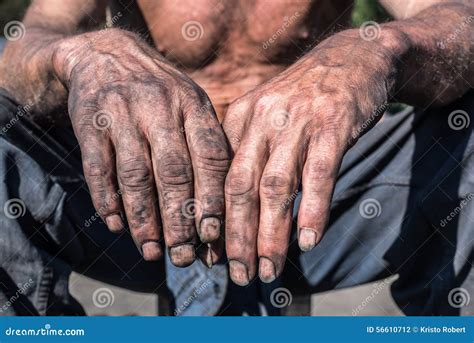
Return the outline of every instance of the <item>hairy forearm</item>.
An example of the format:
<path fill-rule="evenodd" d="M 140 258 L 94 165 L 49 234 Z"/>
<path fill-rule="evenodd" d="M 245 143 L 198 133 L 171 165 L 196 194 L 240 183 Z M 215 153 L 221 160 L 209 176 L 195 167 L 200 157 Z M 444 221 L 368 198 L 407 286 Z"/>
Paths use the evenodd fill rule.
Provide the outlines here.
<path fill-rule="evenodd" d="M 101 1 L 89 0 L 81 2 L 73 0 L 63 1 L 40 1 L 33 2 L 26 15 L 23 22 L 25 30 L 21 39 L 8 42 L 0 62 L 0 86 L 8 91 L 19 103 L 27 104 L 33 108 L 33 112 L 42 115 L 49 114 L 60 111 L 66 104 L 66 90 L 56 76 L 53 68 L 52 57 L 61 41 L 75 34 L 81 29 L 91 25 L 97 18 L 93 17 L 103 9 Z"/>
<path fill-rule="evenodd" d="M 30 106 L 34 109 L 33 113 L 44 114 L 48 114 L 60 110 L 61 106 L 65 104 L 66 93 L 64 88 L 54 75 L 52 64 L 52 55 L 56 48 L 57 43 L 64 35 L 44 31 L 40 29 L 29 29 L 28 36 L 23 43 L 8 44 L 2 58 L 0 65 L 0 86 L 8 91 L 19 103 Z"/>
<path fill-rule="evenodd" d="M 386 102 L 401 102 L 418 106 L 440 106 L 451 102 L 466 93 L 474 83 L 474 67 L 472 63 L 474 59 L 474 15 L 472 7 L 460 4 L 445 4 L 431 6 L 410 19 L 398 20 L 383 24 L 372 24 L 356 29 L 342 31 L 325 40 L 311 51 L 299 64 L 310 61 L 310 65 L 329 66 L 328 77 L 318 81 L 324 89 L 338 86 L 333 84 L 329 87 L 326 80 L 337 80 L 339 74 L 346 70 L 352 70 L 351 81 L 358 93 L 361 112 L 370 111 Z"/>
<path fill-rule="evenodd" d="M 474 6 L 452 3 L 432 6 L 410 19 L 391 22 L 381 26 L 381 36 L 384 30 L 394 30 L 400 34 L 400 53 L 397 57 L 397 65 L 395 69 L 395 81 L 389 92 L 390 97 L 396 101 L 422 106 L 434 106 L 447 104 L 466 93 L 474 84 L 474 24 Z"/>

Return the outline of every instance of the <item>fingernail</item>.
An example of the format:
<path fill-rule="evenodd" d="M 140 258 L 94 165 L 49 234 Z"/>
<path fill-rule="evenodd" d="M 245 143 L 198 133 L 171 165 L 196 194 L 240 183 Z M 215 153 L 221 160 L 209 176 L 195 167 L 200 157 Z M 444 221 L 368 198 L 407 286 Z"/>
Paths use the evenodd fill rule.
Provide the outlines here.
<path fill-rule="evenodd" d="M 170 250 L 170 257 L 171 261 L 175 266 L 180 267 L 186 267 L 190 265 L 194 262 L 195 258 L 195 250 L 193 244 L 183 244 L 178 246 L 172 247 Z"/>
<path fill-rule="evenodd" d="M 265 257 L 261 257 L 259 261 L 259 275 L 261 280 L 266 283 L 269 283 L 275 280 L 276 276 L 276 272 L 274 264 L 271 260 Z"/>
<path fill-rule="evenodd" d="M 123 231 L 124 227 L 123 222 L 119 214 L 114 214 L 105 218 L 107 227 L 108 227 L 110 231 L 117 233 Z"/>
<path fill-rule="evenodd" d="M 143 256 L 146 261 L 154 261 L 159 260 L 162 256 L 162 250 L 158 242 L 150 241 L 151 242 L 147 242 L 142 245 L 142 250 Z"/>
<path fill-rule="evenodd" d="M 201 222 L 200 229 L 200 235 L 201 241 L 205 243 L 212 242 L 219 238 L 220 234 L 221 221 L 217 218 L 213 217 L 206 217 L 208 218 L 204 218 Z"/>
<path fill-rule="evenodd" d="M 305 251 L 309 251 L 315 247 L 317 239 L 317 235 L 315 231 L 311 229 L 307 228 L 301 228 L 300 230 L 298 243 L 301 250 L 307 252 Z"/>
<path fill-rule="evenodd" d="M 238 261 L 234 260 L 230 260 L 229 263 L 230 275 L 233 282 L 240 286 L 244 286 L 248 285 L 249 281 L 248 271 L 246 266 L 242 263 Z"/>

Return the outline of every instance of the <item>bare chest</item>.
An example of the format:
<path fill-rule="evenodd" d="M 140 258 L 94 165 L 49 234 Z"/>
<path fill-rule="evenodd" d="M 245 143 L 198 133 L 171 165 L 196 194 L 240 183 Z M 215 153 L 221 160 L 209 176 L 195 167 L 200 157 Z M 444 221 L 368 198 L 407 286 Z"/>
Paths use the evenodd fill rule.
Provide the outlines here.
<path fill-rule="evenodd" d="M 307 47 L 314 44 L 330 21 L 334 23 L 334 18 L 341 14 L 341 4 L 346 1 L 307 0 L 190 0 L 137 0 L 157 49 L 170 60 L 185 68 L 202 68 L 221 57 L 251 61 L 290 62 Z"/>

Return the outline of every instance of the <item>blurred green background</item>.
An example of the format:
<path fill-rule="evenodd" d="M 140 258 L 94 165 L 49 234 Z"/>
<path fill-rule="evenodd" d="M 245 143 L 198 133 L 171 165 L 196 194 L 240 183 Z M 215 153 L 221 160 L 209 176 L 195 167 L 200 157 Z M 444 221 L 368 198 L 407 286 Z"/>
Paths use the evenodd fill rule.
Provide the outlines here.
<path fill-rule="evenodd" d="M 352 17 L 354 26 L 359 26 L 364 22 L 370 20 L 381 21 L 385 21 L 388 17 L 386 13 L 379 4 L 377 0 L 355 0 L 353 15 Z M 0 0 L 0 28 L 4 28 L 5 24 L 12 20 L 21 20 L 30 1 L 31 0 Z M 1 34 L 3 35 L 3 30 L 1 30 Z"/>

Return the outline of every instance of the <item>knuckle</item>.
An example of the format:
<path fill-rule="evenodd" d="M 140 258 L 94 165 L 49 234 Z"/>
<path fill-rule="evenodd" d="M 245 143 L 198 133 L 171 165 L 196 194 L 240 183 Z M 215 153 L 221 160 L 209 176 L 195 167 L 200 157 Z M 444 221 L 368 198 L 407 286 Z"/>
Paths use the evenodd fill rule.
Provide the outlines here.
<path fill-rule="evenodd" d="M 147 162 L 141 158 L 134 158 L 127 161 L 120 162 L 117 167 L 119 178 L 120 184 L 124 187 L 125 191 L 142 193 L 150 190 L 152 183 L 152 173 Z"/>
<path fill-rule="evenodd" d="M 91 163 L 86 160 L 83 163 L 84 172 L 85 176 L 91 179 L 101 179 L 108 175 L 107 167 L 106 169 L 102 164 L 98 163 Z"/>
<path fill-rule="evenodd" d="M 196 167 L 200 169 L 224 176 L 228 170 L 230 166 L 230 158 L 226 156 L 220 156 L 217 154 L 213 157 L 200 154 L 196 154 Z"/>
<path fill-rule="evenodd" d="M 230 156 L 230 150 L 223 132 L 211 129 L 201 128 L 203 129 L 198 129 L 195 135 L 191 140 L 194 144 L 194 147 L 196 167 L 202 169 L 222 173 L 226 173 L 229 169 L 231 157 Z"/>
<path fill-rule="evenodd" d="M 159 166 L 158 170 L 161 184 L 165 187 L 172 186 L 172 187 L 179 186 L 187 186 L 191 185 L 193 181 L 193 177 L 192 166 L 190 160 L 186 157 L 181 154 L 177 153 L 169 153 L 162 156 L 159 160 Z"/>
<path fill-rule="evenodd" d="M 269 92 L 262 96 L 259 96 L 255 101 L 253 108 L 255 113 L 262 115 L 264 115 L 274 108 L 277 108 L 282 107 L 280 102 L 282 97 L 278 94 L 271 92 Z"/>
<path fill-rule="evenodd" d="M 267 113 L 268 109 L 268 102 L 265 100 L 259 99 L 255 101 L 254 108 L 254 113 L 259 114 L 263 114 Z"/>
<path fill-rule="evenodd" d="M 233 116 L 240 115 L 246 112 L 249 106 L 249 101 L 243 98 L 239 98 L 239 99 L 234 100 L 229 106 L 227 110 L 226 118 L 230 118 Z"/>
<path fill-rule="evenodd" d="M 260 184 L 260 193 L 262 197 L 267 198 L 276 198 L 287 197 L 292 191 L 293 182 L 292 178 L 288 175 L 280 172 L 272 172 L 263 175 Z"/>
<path fill-rule="evenodd" d="M 250 175 L 246 175 L 242 172 L 231 172 L 226 176 L 225 187 L 225 195 L 227 200 L 233 203 L 246 203 L 251 201 L 257 197 L 256 188 L 254 184 L 253 179 Z"/>

